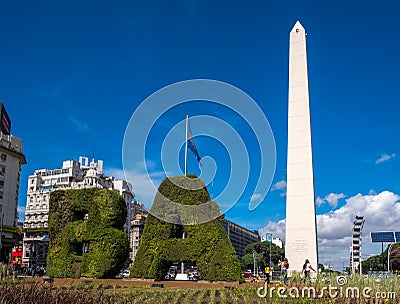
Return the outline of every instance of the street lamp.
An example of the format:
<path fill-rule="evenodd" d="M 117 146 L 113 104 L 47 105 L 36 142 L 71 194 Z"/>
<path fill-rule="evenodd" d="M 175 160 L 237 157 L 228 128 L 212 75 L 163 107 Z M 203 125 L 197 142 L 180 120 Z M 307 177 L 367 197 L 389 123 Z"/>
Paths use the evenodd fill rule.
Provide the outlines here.
<path fill-rule="evenodd" d="M 272 252 L 272 235 L 273 234 L 270 233 L 266 234 L 266 241 L 270 243 L 269 258 L 269 264 L 270 270 L 272 265 L 272 260 L 271 256 Z"/>

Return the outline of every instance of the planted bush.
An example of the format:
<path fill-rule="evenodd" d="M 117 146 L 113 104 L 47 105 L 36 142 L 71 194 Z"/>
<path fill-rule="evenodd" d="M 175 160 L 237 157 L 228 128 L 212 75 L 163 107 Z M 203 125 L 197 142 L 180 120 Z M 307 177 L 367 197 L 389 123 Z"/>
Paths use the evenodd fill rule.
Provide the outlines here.
<path fill-rule="evenodd" d="M 194 176 L 166 178 L 160 185 L 150 213 L 147 218 L 142 238 L 131 273 L 131 277 L 144 278 L 163 279 L 173 261 L 191 262 L 197 266 L 202 279 L 210 281 L 240 281 L 242 277 L 239 262 L 233 247 L 223 227 L 222 220 L 223 216 L 217 204 L 211 200 L 204 183 Z M 210 202 L 206 211 L 201 214 L 188 213 L 184 214 L 176 212 L 177 205 L 171 204 L 165 204 L 165 200 L 169 200 L 178 204 L 189 205 L 198 205 Z M 167 217 L 171 222 L 164 221 L 151 214 L 162 214 L 163 218 Z M 210 216 L 216 219 L 201 224 L 197 223 Z M 193 225 L 179 225 L 170 222 L 181 223 L 193 222 Z M 187 237 L 182 239 L 183 231 Z M 183 187 L 177 185 L 185 185 Z"/>
<path fill-rule="evenodd" d="M 49 211 L 49 233 L 50 241 L 47 259 L 47 272 L 50 277 L 82 277 L 105 278 L 115 276 L 124 265 L 128 255 L 129 245 L 127 236 L 123 229 L 127 211 L 124 199 L 117 192 L 106 189 L 82 189 L 78 190 L 59 190 L 51 193 Z"/>

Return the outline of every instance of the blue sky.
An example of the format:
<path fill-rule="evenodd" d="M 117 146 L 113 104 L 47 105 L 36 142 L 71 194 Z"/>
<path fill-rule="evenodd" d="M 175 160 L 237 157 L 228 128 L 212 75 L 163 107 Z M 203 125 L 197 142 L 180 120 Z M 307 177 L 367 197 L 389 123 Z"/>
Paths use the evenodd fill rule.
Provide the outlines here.
<path fill-rule="evenodd" d="M 365 231 L 399 229 L 400 225 L 397 214 L 400 189 L 398 174 L 400 168 L 398 136 L 400 45 L 397 13 L 400 5 L 395 1 L 372 2 L 280 1 L 184 1 L 77 1 L 3 2 L 0 6 L 0 96 L 12 120 L 12 133 L 22 138 L 28 163 L 22 168 L 19 204 L 21 212 L 25 205 L 27 177 L 36 169 L 60 167 L 63 160 L 85 155 L 103 159 L 107 173 L 121 177 L 123 137 L 130 118 L 139 105 L 154 92 L 176 82 L 199 78 L 219 80 L 236 86 L 255 100 L 268 120 L 275 138 L 276 150 L 276 168 L 271 190 L 256 210 L 250 212 L 247 208 L 259 175 L 260 157 L 256 138 L 241 117 L 218 105 L 197 101 L 177 106 L 169 111 L 155 123 L 146 146 L 146 163 L 155 184 L 163 178 L 160 148 L 168 131 L 184 119 L 185 114 L 216 116 L 233 126 L 240 133 L 250 156 L 250 177 L 244 193 L 225 217 L 251 229 L 263 229 L 283 238 L 282 223 L 285 216 L 285 197 L 287 129 L 288 44 L 290 30 L 298 19 L 307 30 L 307 39 L 315 182 L 321 262 L 334 264 L 337 268 L 348 262 L 348 247 L 352 221 L 356 213 L 372 214 L 366 221 Z M 212 157 L 218 165 L 213 187 L 216 195 L 226 187 L 229 169 L 228 154 L 216 140 L 202 136 L 195 138 L 200 155 Z M 142 181 L 143 164 L 138 163 L 132 182 L 139 199 L 150 205 L 152 193 Z M 194 156 L 189 152 L 189 171 L 200 174 Z M 365 246 L 365 255 L 380 252 L 380 245 Z M 204 133 L 200 125 L 192 124 L 193 135 Z M 339 241 L 336 224 L 345 229 Z M 397 216 L 390 221 L 385 214 Z M 167 172 L 176 176 L 180 172 Z"/>

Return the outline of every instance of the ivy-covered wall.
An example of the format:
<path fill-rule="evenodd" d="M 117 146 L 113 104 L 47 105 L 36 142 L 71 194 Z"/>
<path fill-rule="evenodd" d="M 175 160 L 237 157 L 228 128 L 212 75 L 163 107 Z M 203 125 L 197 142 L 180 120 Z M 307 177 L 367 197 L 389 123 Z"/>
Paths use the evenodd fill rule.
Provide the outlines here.
<path fill-rule="evenodd" d="M 194 224 L 204 215 L 192 214 L 194 225 L 178 225 L 164 221 L 150 214 L 148 215 L 141 241 L 131 272 L 131 277 L 144 278 L 153 278 L 159 280 L 163 279 L 172 262 L 179 261 L 195 263 L 203 280 L 216 281 L 238 281 L 242 280 L 240 265 L 233 247 L 222 225 L 222 217 L 217 204 L 212 202 L 211 212 L 218 210 L 219 217 L 211 221 L 200 224 Z M 162 196 L 178 204 L 195 205 L 206 203 L 211 201 L 209 194 L 203 182 L 190 174 L 190 179 L 182 176 L 178 177 L 167 178 L 161 183 L 150 213 L 157 213 L 162 209 L 165 217 L 170 217 L 176 224 L 180 221 L 172 205 L 165 204 L 160 208 Z M 190 215 L 183 215 L 186 221 Z M 187 236 L 182 239 L 183 231 Z M 200 182 L 202 187 L 195 186 Z M 185 188 L 178 186 L 185 184 Z M 199 190 L 187 190 L 196 188 Z"/>
<path fill-rule="evenodd" d="M 47 261 L 47 274 L 52 277 L 79 277 L 104 278 L 115 276 L 123 266 L 128 256 L 129 242 L 126 234 L 123 229 L 127 214 L 127 208 L 123 198 L 118 192 L 106 189 L 80 189 L 78 190 L 60 190 L 52 192 L 50 196 L 49 217 L 49 234 L 50 240 Z M 85 245 L 88 250 L 84 249 Z"/>

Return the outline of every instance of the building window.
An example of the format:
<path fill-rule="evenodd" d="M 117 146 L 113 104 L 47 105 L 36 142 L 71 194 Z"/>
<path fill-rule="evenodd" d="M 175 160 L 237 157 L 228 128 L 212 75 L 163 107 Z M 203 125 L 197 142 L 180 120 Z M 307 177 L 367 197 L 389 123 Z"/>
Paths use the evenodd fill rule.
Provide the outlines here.
<path fill-rule="evenodd" d="M 5 162 L 7 159 L 7 155 L 2 153 L 1 152 L 0 158 L 2 162 Z"/>

